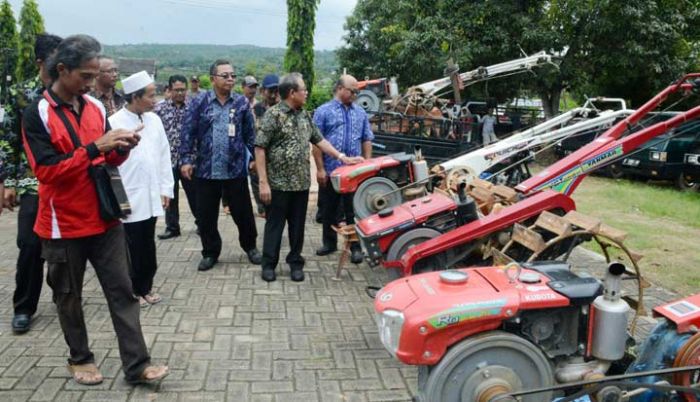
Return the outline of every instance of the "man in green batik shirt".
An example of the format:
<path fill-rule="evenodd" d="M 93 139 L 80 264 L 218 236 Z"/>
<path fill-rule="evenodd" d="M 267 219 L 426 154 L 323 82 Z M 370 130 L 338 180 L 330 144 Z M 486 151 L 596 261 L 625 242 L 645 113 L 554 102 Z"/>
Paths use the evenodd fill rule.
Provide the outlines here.
<path fill-rule="evenodd" d="M 267 217 L 264 233 L 261 278 L 268 282 L 277 280 L 275 270 L 278 263 L 282 236 L 285 224 L 289 224 L 289 239 L 290 251 L 286 258 L 291 271 L 291 281 L 304 281 L 303 267 L 305 262 L 300 253 L 303 247 L 304 227 L 310 182 L 310 143 L 316 145 L 321 151 L 346 164 L 354 164 L 362 161 L 363 157 L 348 157 L 334 148 L 329 142 L 324 139 L 312 120 L 308 112 L 303 109 L 308 93 L 304 82 L 300 73 L 291 73 L 282 77 L 279 84 L 279 91 L 282 101 L 266 111 L 262 119 L 255 141 L 255 162 L 259 179 L 260 198 L 267 208 Z"/>
<path fill-rule="evenodd" d="M 44 92 L 45 86 L 50 84 L 50 79 L 44 68 L 44 61 L 54 52 L 61 40 L 57 35 L 41 34 L 36 37 L 35 46 L 36 63 L 39 67 L 39 75 L 34 78 L 16 85 L 10 89 L 10 98 L 8 104 L 4 105 L 5 113 L 0 141 L 0 153 L 5 153 L 7 157 L 7 176 L 4 181 L 5 192 L 3 200 L 4 207 L 11 210 L 19 204 L 17 242 L 19 249 L 16 276 L 16 286 L 13 298 L 14 314 L 12 326 L 14 333 L 23 333 L 30 329 L 31 317 L 36 311 L 43 280 L 43 263 L 40 240 L 33 230 L 38 208 L 38 182 L 28 165 L 22 146 L 21 123 L 23 110 Z"/>

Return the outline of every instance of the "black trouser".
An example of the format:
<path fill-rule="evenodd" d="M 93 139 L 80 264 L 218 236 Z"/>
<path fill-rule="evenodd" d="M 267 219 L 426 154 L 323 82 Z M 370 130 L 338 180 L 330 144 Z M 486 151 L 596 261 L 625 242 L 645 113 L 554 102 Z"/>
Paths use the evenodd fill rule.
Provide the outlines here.
<path fill-rule="evenodd" d="M 259 191 L 259 178 L 255 172 L 251 171 L 249 175 L 250 177 L 250 181 L 253 194 L 256 204 L 258 214 L 262 214 L 265 213 L 265 206 L 262 202 L 260 198 Z"/>
<path fill-rule="evenodd" d="M 20 197 L 20 203 L 18 215 L 18 229 L 16 242 L 19 249 L 19 255 L 17 260 L 15 280 L 16 286 L 13 298 L 14 313 L 32 315 L 36 312 L 43 281 L 43 267 L 44 261 L 41 257 L 41 240 L 33 231 L 38 209 L 38 195 L 30 194 L 25 194 Z"/>
<path fill-rule="evenodd" d="M 69 364 L 79 364 L 94 363 L 94 356 L 90 350 L 83 312 L 81 305 L 83 281 L 87 260 L 93 266 L 105 296 L 118 342 L 120 354 L 126 379 L 133 380 L 139 377 L 143 371 L 150 363 L 150 359 L 141 329 L 139 303 L 133 292 L 129 272 L 127 249 L 123 225 L 120 224 L 99 235 L 73 239 L 42 239 L 42 254 L 48 264 L 48 282 L 53 291 L 53 296 L 64 337 L 70 349 Z"/>
<path fill-rule="evenodd" d="M 157 268 L 156 248 L 154 236 L 157 218 L 153 217 L 146 220 L 130 223 L 124 223 L 124 228 L 129 251 L 130 265 L 130 273 L 134 294 L 138 296 L 148 295 L 152 291 L 153 281 Z"/>
<path fill-rule="evenodd" d="M 219 205 L 222 197 L 227 200 L 231 215 L 238 229 L 239 235 L 239 243 L 242 248 L 246 252 L 256 247 L 257 230 L 255 224 L 249 190 L 247 177 L 237 179 L 221 180 L 195 179 L 197 191 L 197 214 L 199 221 L 200 236 L 203 248 L 202 253 L 204 257 L 218 258 L 222 248 L 222 242 L 218 228 Z"/>
<path fill-rule="evenodd" d="M 337 234 L 330 226 L 339 224 L 338 211 L 340 203 L 343 207 L 345 218 L 347 224 L 354 224 L 354 212 L 352 206 L 352 199 L 355 193 L 345 194 L 338 194 L 329 183 L 328 185 L 319 188 L 319 198 L 323 199 L 324 206 L 323 211 L 323 222 L 322 241 L 325 246 L 333 248 L 337 248 Z M 352 250 L 360 250 L 360 244 L 354 241 L 351 245 Z"/>
<path fill-rule="evenodd" d="M 329 202 L 325 199 L 329 196 L 326 191 L 322 191 L 322 188 L 328 188 L 333 189 L 329 181 L 325 187 L 320 187 L 317 196 L 317 207 L 316 220 L 322 222 L 324 221 L 325 211 L 326 206 Z M 345 219 L 344 212 L 344 205 L 345 203 L 344 198 L 341 197 L 340 201 L 336 204 L 336 220 L 341 221 Z M 350 198 L 350 205 L 352 205 L 352 198 Z M 332 193 L 336 193 L 333 190 Z"/>
<path fill-rule="evenodd" d="M 180 233 L 179 214 L 179 183 L 181 182 L 192 214 L 195 219 L 195 224 L 198 228 L 199 225 L 196 213 L 196 190 L 194 181 L 182 177 L 179 168 L 173 168 L 174 188 L 174 197 L 170 202 L 168 207 L 165 212 L 166 230 L 171 232 Z"/>
<path fill-rule="evenodd" d="M 262 259 L 262 269 L 267 270 L 274 270 L 278 264 L 282 237 L 285 226 L 288 223 L 288 232 L 290 251 L 286 257 L 286 261 L 292 270 L 303 270 L 305 260 L 301 255 L 303 246 L 305 221 L 309 194 L 308 190 L 292 192 L 272 190 L 270 205 L 266 206 L 267 217 L 264 232 Z"/>

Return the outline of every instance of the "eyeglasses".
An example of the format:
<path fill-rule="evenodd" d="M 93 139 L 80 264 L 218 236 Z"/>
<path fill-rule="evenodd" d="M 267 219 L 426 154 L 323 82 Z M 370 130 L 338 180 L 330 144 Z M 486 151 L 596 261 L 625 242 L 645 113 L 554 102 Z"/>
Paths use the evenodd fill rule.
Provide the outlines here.
<path fill-rule="evenodd" d="M 173 89 L 170 91 L 177 93 L 185 93 L 186 91 L 186 89 Z"/>
<path fill-rule="evenodd" d="M 110 74 L 118 74 L 119 72 L 119 70 L 115 68 L 111 68 L 113 69 L 105 70 L 100 70 L 101 73 Z"/>
<path fill-rule="evenodd" d="M 220 74 L 214 74 L 214 76 L 219 77 L 224 79 L 228 79 L 230 78 L 234 79 L 238 76 L 234 73 L 224 73 Z"/>

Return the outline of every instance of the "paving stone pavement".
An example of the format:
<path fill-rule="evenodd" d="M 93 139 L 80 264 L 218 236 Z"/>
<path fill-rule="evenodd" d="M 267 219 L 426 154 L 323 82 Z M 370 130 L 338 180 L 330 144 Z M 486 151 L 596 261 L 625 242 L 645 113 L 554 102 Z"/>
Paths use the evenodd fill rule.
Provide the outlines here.
<path fill-rule="evenodd" d="M 249 264 L 238 244 L 235 226 L 229 217 L 220 216 L 219 225 L 226 246 L 215 269 L 200 274 L 196 269 L 200 256 L 200 244 L 184 201 L 181 205 L 183 236 L 170 240 L 157 241 L 159 267 L 154 288 L 165 298 L 162 303 L 142 309 L 141 323 L 153 360 L 170 366 L 173 373 L 158 386 L 132 387 L 124 383 L 115 336 L 104 298 L 93 270 L 86 273 L 83 304 L 92 348 L 105 379 L 103 384 L 92 387 L 80 386 L 71 381 L 65 367 L 67 350 L 50 296 L 50 289 L 45 284 L 31 332 L 18 336 L 11 333 L 12 301 L 14 281 L 16 213 L 2 213 L 0 219 L 0 401 L 300 401 L 410 401 L 416 390 L 417 368 L 400 364 L 385 351 L 378 338 L 373 315 L 372 301 L 365 293 L 366 285 L 381 285 L 387 279 L 381 269 L 349 265 L 340 282 L 333 281 L 337 257 L 316 257 L 313 250 L 320 245 L 320 226 L 311 222 L 316 200 L 311 197 L 304 250 L 307 280 L 301 283 L 291 282 L 288 267 L 283 266 L 276 282 L 269 284 L 259 278 L 260 267 Z M 576 253 L 575 259 L 580 266 L 599 265 L 599 258 L 589 253 Z M 673 297 L 672 293 L 657 289 L 651 293 L 658 303 Z M 258 245 L 262 243 L 263 220 L 258 217 Z M 164 228 L 160 219 L 158 233 Z M 281 253 L 286 253 L 286 239 Z"/>

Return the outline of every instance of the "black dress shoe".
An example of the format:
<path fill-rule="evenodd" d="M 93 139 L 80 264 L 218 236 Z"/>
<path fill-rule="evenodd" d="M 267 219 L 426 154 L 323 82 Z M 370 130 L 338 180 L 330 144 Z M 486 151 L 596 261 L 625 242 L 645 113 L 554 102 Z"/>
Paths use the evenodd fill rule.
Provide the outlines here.
<path fill-rule="evenodd" d="M 199 271 L 206 271 L 211 269 L 217 263 L 218 259 L 213 257 L 204 257 L 200 262 L 198 268 Z"/>
<path fill-rule="evenodd" d="M 13 317 L 12 324 L 12 328 L 14 333 L 20 334 L 29 331 L 31 322 L 31 317 L 27 314 L 17 314 Z"/>
<path fill-rule="evenodd" d="M 363 259 L 363 252 L 361 250 L 355 249 L 357 250 L 352 250 L 350 260 L 353 264 L 358 264 L 362 263 Z"/>
<path fill-rule="evenodd" d="M 162 240 L 164 240 L 180 236 L 182 234 L 178 231 L 174 231 L 166 230 L 164 233 L 157 235 L 158 238 Z"/>
<path fill-rule="evenodd" d="M 292 281 L 297 282 L 299 282 L 304 281 L 305 277 L 303 270 L 299 270 L 292 270 L 290 276 Z"/>
<path fill-rule="evenodd" d="M 333 246 L 323 245 L 323 246 L 317 249 L 316 251 L 316 255 L 319 256 L 323 256 L 328 255 L 337 251 L 337 247 Z"/>
<path fill-rule="evenodd" d="M 255 247 L 254 249 L 248 250 L 246 253 L 251 264 L 258 265 L 260 265 L 262 261 L 262 256 L 260 252 Z"/>
<path fill-rule="evenodd" d="M 264 269 L 263 268 L 261 276 L 264 281 L 268 282 L 272 282 L 276 280 L 276 274 L 274 270 Z"/>

